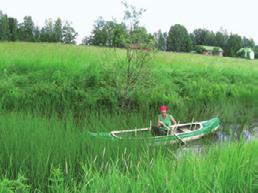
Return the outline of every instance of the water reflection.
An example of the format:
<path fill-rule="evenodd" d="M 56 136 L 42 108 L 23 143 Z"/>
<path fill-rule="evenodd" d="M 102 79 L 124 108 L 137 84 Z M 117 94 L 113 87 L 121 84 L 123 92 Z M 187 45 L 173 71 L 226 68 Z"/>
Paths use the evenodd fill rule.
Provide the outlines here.
<path fill-rule="evenodd" d="M 239 141 L 241 139 L 248 141 L 258 139 L 258 123 L 253 123 L 251 126 L 244 128 L 239 125 L 222 126 L 220 130 L 215 133 L 216 139 L 219 142 L 235 141 Z"/>

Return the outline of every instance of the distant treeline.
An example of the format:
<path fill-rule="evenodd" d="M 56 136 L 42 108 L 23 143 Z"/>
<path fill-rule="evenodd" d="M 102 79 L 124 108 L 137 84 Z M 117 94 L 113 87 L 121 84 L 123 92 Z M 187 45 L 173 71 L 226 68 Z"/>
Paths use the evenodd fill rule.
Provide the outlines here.
<path fill-rule="evenodd" d="M 134 37 L 133 44 L 143 44 L 152 42 L 154 47 L 161 51 L 189 52 L 196 49 L 196 45 L 204 45 L 220 47 L 224 50 L 224 56 L 234 57 L 237 56 L 236 52 L 243 47 L 253 48 L 256 54 L 256 58 L 258 58 L 258 46 L 256 46 L 254 40 L 245 37 L 242 37 L 237 34 L 228 34 L 226 30 L 220 29 L 217 33 L 206 29 L 196 29 L 191 33 L 182 25 L 178 24 L 171 26 L 169 32 L 163 32 L 160 30 L 153 34 L 149 33 L 145 28 L 140 26 L 132 30 L 126 28 L 126 24 L 123 22 L 117 22 L 116 20 L 108 21 L 104 20 L 101 16 L 95 22 L 90 36 L 86 36 L 82 41 L 82 45 L 90 45 L 123 48 L 128 43 L 127 40 L 128 33 Z M 34 24 L 31 16 L 25 16 L 22 22 L 19 24 L 17 19 L 4 14 L 0 10 L 0 41 L 17 41 L 40 42 L 51 42 L 74 43 L 78 34 L 68 21 L 63 22 L 59 17 L 55 20 L 47 19 L 44 26 L 40 28 Z"/>
<path fill-rule="evenodd" d="M 169 32 L 164 32 L 164 33 L 160 30 L 153 34 L 149 34 L 145 28 L 143 27 L 138 28 L 138 30 L 134 32 L 136 37 L 142 41 L 153 41 L 155 47 L 159 50 L 166 51 L 185 52 L 189 52 L 195 49 L 196 45 L 205 45 L 210 46 L 221 47 L 224 51 L 224 56 L 228 56 L 233 57 L 237 56 L 236 52 L 242 47 L 257 48 L 253 39 L 249 39 L 245 37 L 242 37 L 237 34 L 228 34 L 226 30 L 222 29 L 217 32 L 210 31 L 206 29 L 195 29 L 193 33 L 189 33 L 183 25 L 177 24 L 170 28 Z M 113 47 L 118 47 L 123 48 L 125 45 L 124 39 L 129 31 L 126 26 L 123 22 L 119 23 L 115 20 L 111 21 L 106 21 L 100 16 L 93 26 L 92 32 L 90 36 L 84 38 L 82 44 L 91 45 Z"/>
<path fill-rule="evenodd" d="M 76 31 L 74 29 L 68 21 L 63 21 L 58 17 L 54 22 L 52 19 L 48 19 L 45 21 L 45 25 L 41 28 L 35 25 L 31 16 L 25 16 L 20 24 L 16 18 L 10 17 L 6 14 L 3 14 L 0 10 L 0 41 L 15 41 L 38 42 L 54 42 L 71 43 L 75 43 L 75 39 L 77 35 Z"/>

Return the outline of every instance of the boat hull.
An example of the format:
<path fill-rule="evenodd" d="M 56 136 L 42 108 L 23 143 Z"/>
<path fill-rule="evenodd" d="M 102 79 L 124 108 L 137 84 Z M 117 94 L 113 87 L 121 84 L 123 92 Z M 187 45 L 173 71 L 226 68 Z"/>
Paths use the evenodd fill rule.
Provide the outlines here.
<path fill-rule="evenodd" d="M 214 118 L 207 121 L 198 122 L 182 124 L 177 125 L 178 129 L 186 127 L 190 128 L 186 132 L 176 133 L 177 137 L 173 134 L 168 135 L 164 136 L 157 136 L 139 137 L 138 138 L 136 134 L 139 132 L 149 132 L 150 134 L 150 128 L 146 128 L 131 130 L 125 130 L 115 131 L 103 133 L 89 133 L 91 137 L 97 138 L 102 140 L 113 141 L 135 142 L 137 143 L 141 142 L 141 144 L 143 140 L 147 142 L 147 143 L 156 144 L 171 144 L 180 142 L 179 138 L 183 140 L 185 142 L 187 142 L 199 139 L 209 134 L 214 132 L 219 128 L 220 124 L 220 120 L 218 118 Z M 121 135 L 126 133 L 135 133 L 134 137 L 126 138 Z M 191 128 L 192 124 L 199 127 L 196 129 Z"/>

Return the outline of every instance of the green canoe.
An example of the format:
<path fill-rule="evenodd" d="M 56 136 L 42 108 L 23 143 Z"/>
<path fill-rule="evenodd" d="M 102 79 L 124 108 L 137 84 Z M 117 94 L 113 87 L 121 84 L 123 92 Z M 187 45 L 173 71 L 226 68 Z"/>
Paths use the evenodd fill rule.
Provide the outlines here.
<path fill-rule="evenodd" d="M 169 134 L 165 136 L 152 136 L 150 128 L 133 129 L 127 130 L 120 130 L 108 132 L 97 133 L 89 132 L 90 136 L 91 136 L 98 139 L 112 141 L 121 141 L 140 142 L 144 140 L 155 144 L 162 144 L 175 143 L 180 141 L 181 140 L 184 142 L 190 141 L 198 139 L 215 131 L 219 128 L 220 124 L 220 122 L 219 118 L 215 118 L 205 121 L 182 124 L 175 125 L 174 127 L 174 131 Z"/>

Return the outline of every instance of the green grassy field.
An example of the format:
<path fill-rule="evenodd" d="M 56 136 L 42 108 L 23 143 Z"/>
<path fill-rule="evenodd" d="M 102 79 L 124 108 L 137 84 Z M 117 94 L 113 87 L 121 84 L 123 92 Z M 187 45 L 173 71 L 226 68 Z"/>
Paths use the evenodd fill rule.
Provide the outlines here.
<path fill-rule="evenodd" d="M 258 117 L 258 61 L 253 61 L 231 58 L 208 57 L 199 55 L 168 53 L 155 53 L 149 64 L 150 70 L 145 76 L 146 82 L 138 84 L 136 90 L 130 97 L 132 108 L 128 110 L 121 109 L 119 105 L 119 96 L 117 92 L 122 84 L 125 71 L 125 51 L 102 48 L 53 44 L 13 43 L 0 43 L 0 192 L 145 192 L 194 192 L 198 193 L 207 192 L 235 193 L 242 192 L 257 192 L 257 180 L 258 146 L 257 142 L 244 143 L 236 142 L 228 144 L 211 145 L 204 147 L 202 155 L 193 153 L 177 154 L 177 147 L 150 147 L 145 144 L 109 144 L 91 139 L 87 136 L 87 131 L 109 131 L 115 129 L 142 127 L 149 125 L 149 120 L 156 121 L 157 107 L 161 104 L 169 105 L 175 118 L 181 122 L 208 119 L 214 116 L 219 116 L 224 124 L 236 124 L 247 125 Z"/>

